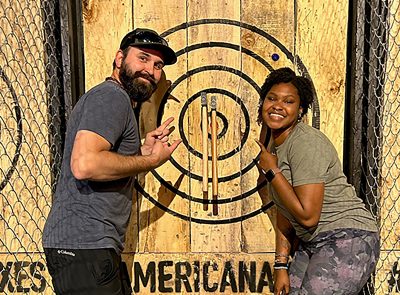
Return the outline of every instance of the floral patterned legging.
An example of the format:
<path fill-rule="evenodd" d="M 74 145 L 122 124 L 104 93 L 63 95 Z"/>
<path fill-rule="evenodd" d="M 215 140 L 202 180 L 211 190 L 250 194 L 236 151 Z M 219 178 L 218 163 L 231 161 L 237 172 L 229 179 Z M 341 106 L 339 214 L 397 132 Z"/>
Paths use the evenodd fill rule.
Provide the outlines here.
<path fill-rule="evenodd" d="M 319 234 L 316 238 L 317 242 L 312 243 L 302 244 L 296 253 L 289 269 L 290 281 L 290 294 L 325 295 L 332 294 L 350 294 L 354 295 L 358 294 L 369 278 L 375 267 L 379 256 L 379 237 L 377 233 L 351 229 L 343 229 Z"/>

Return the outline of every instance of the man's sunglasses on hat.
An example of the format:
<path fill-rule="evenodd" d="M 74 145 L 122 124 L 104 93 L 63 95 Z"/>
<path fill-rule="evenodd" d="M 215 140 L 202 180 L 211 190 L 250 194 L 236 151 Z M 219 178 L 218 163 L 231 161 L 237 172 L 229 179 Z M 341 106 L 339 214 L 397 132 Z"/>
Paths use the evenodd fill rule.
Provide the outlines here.
<path fill-rule="evenodd" d="M 159 50 L 163 53 L 164 57 L 164 64 L 169 65 L 174 64 L 177 60 L 176 54 L 169 46 L 167 41 L 163 38 L 156 32 L 152 30 L 148 29 L 137 28 L 126 35 L 122 40 L 120 45 L 120 49 L 123 50 L 131 46 L 154 48 Z"/>
<path fill-rule="evenodd" d="M 129 36 L 124 40 L 123 45 L 121 42 L 121 48 L 122 50 L 126 48 L 130 45 L 134 45 L 138 43 L 157 43 L 165 46 L 169 46 L 168 45 L 167 41 L 158 35 L 154 33 L 147 31 L 139 31 Z"/>

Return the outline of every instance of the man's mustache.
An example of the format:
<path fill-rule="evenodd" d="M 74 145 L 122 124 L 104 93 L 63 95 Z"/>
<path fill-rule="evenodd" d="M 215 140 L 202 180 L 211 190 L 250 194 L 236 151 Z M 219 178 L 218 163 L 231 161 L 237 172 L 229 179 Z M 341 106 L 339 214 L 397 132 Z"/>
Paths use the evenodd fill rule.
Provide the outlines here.
<path fill-rule="evenodd" d="M 156 81 L 155 80 L 154 76 L 153 76 L 146 74 L 138 72 L 136 72 L 133 77 L 133 79 L 139 78 L 140 77 L 145 79 L 149 81 L 153 86 L 154 87 L 158 86 L 157 85 Z"/>

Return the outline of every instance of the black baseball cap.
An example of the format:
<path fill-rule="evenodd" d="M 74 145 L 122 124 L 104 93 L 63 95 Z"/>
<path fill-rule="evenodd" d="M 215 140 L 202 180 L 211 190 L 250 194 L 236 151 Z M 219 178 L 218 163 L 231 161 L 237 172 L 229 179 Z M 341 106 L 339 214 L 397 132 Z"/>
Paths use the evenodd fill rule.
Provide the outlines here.
<path fill-rule="evenodd" d="M 170 48 L 166 40 L 163 38 L 156 32 L 154 30 L 142 28 L 138 28 L 125 35 L 125 36 L 122 40 L 120 45 L 120 49 L 123 50 L 131 46 L 148 48 L 152 48 L 160 51 L 163 55 L 164 59 L 163 58 L 164 64 L 169 65 L 176 63 L 177 59 L 176 55 L 173 49 Z"/>

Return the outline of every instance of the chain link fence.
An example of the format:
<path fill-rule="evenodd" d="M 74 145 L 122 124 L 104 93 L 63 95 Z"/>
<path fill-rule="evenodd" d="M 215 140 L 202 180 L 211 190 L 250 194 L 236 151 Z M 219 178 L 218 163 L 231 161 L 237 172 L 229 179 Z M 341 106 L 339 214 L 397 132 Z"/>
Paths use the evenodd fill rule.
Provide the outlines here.
<path fill-rule="evenodd" d="M 53 293 L 46 270 L 41 240 L 42 230 L 51 205 L 51 197 L 55 187 L 55 181 L 58 176 L 65 129 L 65 117 L 64 72 L 62 56 L 60 5 L 57 0 L 18 0 L 1 0 L 0 6 L 0 213 L 0 293 Z"/>
<path fill-rule="evenodd" d="M 381 245 L 381 253 L 375 276 L 364 290 L 362 294 L 397 294 L 400 290 L 400 283 L 399 279 L 400 269 L 399 229 L 400 207 L 400 153 L 400 100 L 399 96 L 400 86 L 400 4 L 398 0 L 391 1 L 387 0 L 353 1 L 350 7 L 353 11 L 353 30 L 351 46 L 351 64 L 348 71 L 351 83 L 349 83 L 347 112 L 348 116 L 348 131 L 346 138 L 349 148 L 346 152 L 348 173 L 360 196 L 364 197 L 366 202 L 378 221 L 380 227 Z"/>

